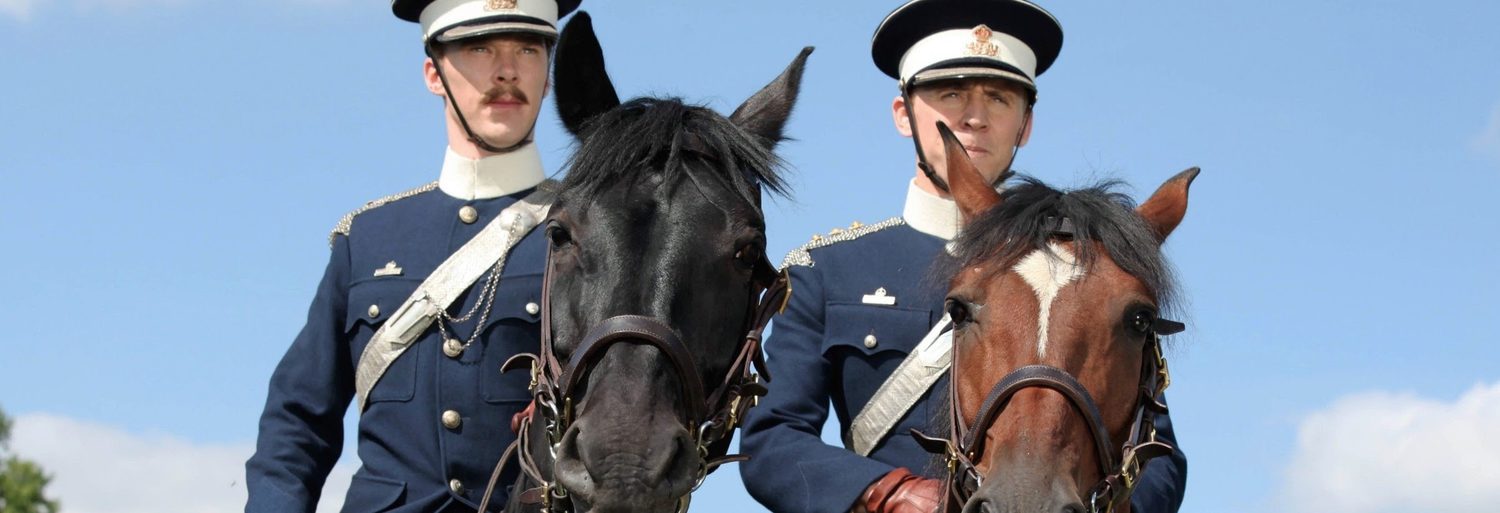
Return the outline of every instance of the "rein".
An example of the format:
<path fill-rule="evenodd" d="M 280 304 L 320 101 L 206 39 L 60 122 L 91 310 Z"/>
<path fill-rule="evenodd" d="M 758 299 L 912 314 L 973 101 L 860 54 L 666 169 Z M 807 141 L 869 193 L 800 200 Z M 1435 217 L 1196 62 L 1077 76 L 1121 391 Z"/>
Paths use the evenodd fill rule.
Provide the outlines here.
<path fill-rule="evenodd" d="M 755 267 L 749 289 L 750 306 L 745 315 L 743 341 L 722 382 L 708 397 L 693 354 L 668 324 L 651 316 L 621 315 L 603 320 L 586 334 L 564 365 L 555 353 L 552 342 L 551 305 L 552 266 L 550 248 L 543 281 L 541 323 L 541 346 L 538 354 L 517 354 L 502 366 L 503 372 L 520 367 L 520 362 L 530 361 L 532 403 L 512 423 L 518 434 L 497 465 L 478 511 L 484 512 L 502 469 L 513 453 L 526 477 L 539 485 L 520 492 L 519 499 L 523 504 L 538 504 L 548 513 L 572 512 L 571 496 L 530 453 L 532 424 L 540 421 L 545 433 L 548 452 L 554 460 L 565 433 L 574 421 L 578 389 L 595 363 L 616 343 L 642 343 L 656 348 L 665 355 L 680 378 L 682 396 L 689 420 L 689 430 L 695 434 L 699 463 L 694 489 L 701 485 L 706 476 L 722 464 L 746 460 L 748 456 L 727 454 L 732 435 L 746 413 L 767 391 L 759 376 L 770 379 L 761 349 L 763 331 L 772 317 L 785 309 L 792 289 L 786 271 L 776 271 L 763 253 Z M 690 493 L 679 503 L 679 511 L 687 511 Z"/>

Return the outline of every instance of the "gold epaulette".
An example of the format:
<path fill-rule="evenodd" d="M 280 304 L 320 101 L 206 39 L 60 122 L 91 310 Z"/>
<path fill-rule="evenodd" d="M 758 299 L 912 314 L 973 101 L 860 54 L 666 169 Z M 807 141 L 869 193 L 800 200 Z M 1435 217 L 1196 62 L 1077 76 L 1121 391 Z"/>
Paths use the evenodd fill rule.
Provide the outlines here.
<path fill-rule="evenodd" d="M 336 236 L 341 235 L 348 236 L 350 232 L 354 218 L 363 213 L 386 204 L 433 190 L 438 187 L 438 182 L 435 181 L 414 189 L 373 200 L 368 202 L 360 208 L 348 213 L 341 218 L 333 229 L 329 236 L 329 244 L 332 249 Z"/>
<path fill-rule="evenodd" d="M 904 219 L 898 216 L 874 224 L 866 225 L 856 222 L 852 223 L 849 228 L 835 228 L 825 235 L 814 234 L 810 241 L 788 253 L 781 264 L 781 268 L 785 269 L 795 265 L 814 267 L 814 262 L 810 254 L 810 250 L 824 247 L 837 243 L 856 239 L 865 235 L 888 228 L 905 224 Z"/>

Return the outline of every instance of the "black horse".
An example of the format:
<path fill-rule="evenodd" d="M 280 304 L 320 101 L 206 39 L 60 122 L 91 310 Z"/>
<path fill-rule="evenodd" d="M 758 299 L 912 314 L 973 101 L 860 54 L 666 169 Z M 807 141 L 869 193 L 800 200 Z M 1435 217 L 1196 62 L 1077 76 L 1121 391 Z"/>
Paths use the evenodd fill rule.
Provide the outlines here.
<path fill-rule="evenodd" d="M 508 511 L 662 512 L 685 509 L 690 493 L 716 464 L 735 459 L 724 455 L 740 415 L 763 390 L 750 367 L 760 361 L 759 332 L 785 297 L 785 282 L 765 257 L 766 236 L 760 196 L 764 190 L 786 194 L 773 150 L 793 107 L 809 47 L 777 78 L 726 118 L 709 109 L 670 98 L 639 98 L 621 104 L 604 69 L 603 55 L 587 14 L 578 13 L 562 32 L 556 52 L 556 100 L 562 122 L 579 142 L 546 226 L 550 246 L 545 289 L 542 351 L 532 367 L 536 398 L 532 415 L 520 421 L 522 469 Z"/>

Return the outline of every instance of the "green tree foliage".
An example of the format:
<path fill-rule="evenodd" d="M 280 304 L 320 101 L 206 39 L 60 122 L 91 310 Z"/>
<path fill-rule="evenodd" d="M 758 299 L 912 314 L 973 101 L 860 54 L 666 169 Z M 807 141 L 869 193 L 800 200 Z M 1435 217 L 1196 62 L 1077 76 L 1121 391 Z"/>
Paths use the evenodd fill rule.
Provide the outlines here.
<path fill-rule="evenodd" d="M 0 409 L 0 458 L 0 499 L 0 513 L 58 513 L 60 504 L 55 500 L 45 498 L 44 489 L 51 479 L 38 465 L 10 453 L 8 444 L 13 423 Z"/>

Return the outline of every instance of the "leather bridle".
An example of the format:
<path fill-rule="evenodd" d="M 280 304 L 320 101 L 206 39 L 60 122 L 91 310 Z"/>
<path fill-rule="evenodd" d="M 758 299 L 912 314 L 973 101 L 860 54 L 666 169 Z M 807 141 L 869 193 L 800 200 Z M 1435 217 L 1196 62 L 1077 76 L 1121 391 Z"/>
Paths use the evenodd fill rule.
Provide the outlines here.
<path fill-rule="evenodd" d="M 1027 388 L 1040 387 L 1054 390 L 1062 394 L 1087 424 L 1097 452 L 1097 458 L 1103 478 L 1091 488 L 1088 499 L 1088 513 L 1109 513 L 1120 504 L 1128 501 L 1137 484 L 1141 470 L 1150 459 L 1169 454 L 1175 449 L 1171 445 L 1158 440 L 1154 422 L 1157 415 L 1167 415 L 1168 408 L 1161 398 L 1171 379 L 1162 350 L 1160 337 L 1181 332 L 1186 327 L 1178 321 L 1155 318 L 1147 328 L 1141 375 L 1130 432 L 1121 448 L 1121 458 L 1115 459 L 1108 428 L 1104 424 L 1099 408 L 1086 388 L 1067 371 L 1048 365 L 1027 365 L 1009 372 L 991 388 L 972 421 L 965 423 L 958 404 L 958 365 L 950 366 L 950 433 L 947 439 L 935 438 L 913 431 L 918 443 L 931 452 L 944 455 L 948 474 L 944 485 L 948 489 L 941 512 L 958 513 L 982 485 L 983 477 L 977 469 L 986 435 L 1015 394 Z M 1071 235 L 1071 223 L 1065 218 L 1058 222 L 1060 235 Z"/>
<path fill-rule="evenodd" d="M 494 473 L 479 511 L 484 511 L 501 470 L 513 451 L 518 458 L 521 470 L 538 486 L 519 492 L 522 504 L 539 504 L 546 513 L 572 512 L 571 494 L 529 453 L 531 424 L 541 421 L 554 462 L 563 437 L 574 421 L 579 389 L 589 372 L 610 347 L 618 343 L 637 343 L 655 347 L 666 357 L 679 377 L 690 430 L 695 436 L 699 463 L 694 488 L 700 486 L 705 476 L 722 464 L 744 460 L 746 456 L 727 454 L 732 434 L 748 410 L 768 391 L 759 378 L 770 379 L 761 349 L 763 331 L 772 317 L 784 309 L 792 293 L 786 270 L 777 271 L 763 252 L 752 270 L 743 340 L 721 383 L 708 396 L 693 354 L 669 325 L 657 318 L 638 315 L 621 315 L 605 319 L 589 331 L 563 364 L 554 351 L 552 340 L 551 305 L 552 266 L 550 248 L 542 288 L 541 345 L 538 355 L 521 354 L 509 359 L 503 369 L 520 368 L 519 362 L 530 361 L 532 402 L 516 419 L 517 440 L 506 451 Z M 679 503 L 679 511 L 686 511 L 690 494 Z"/>

